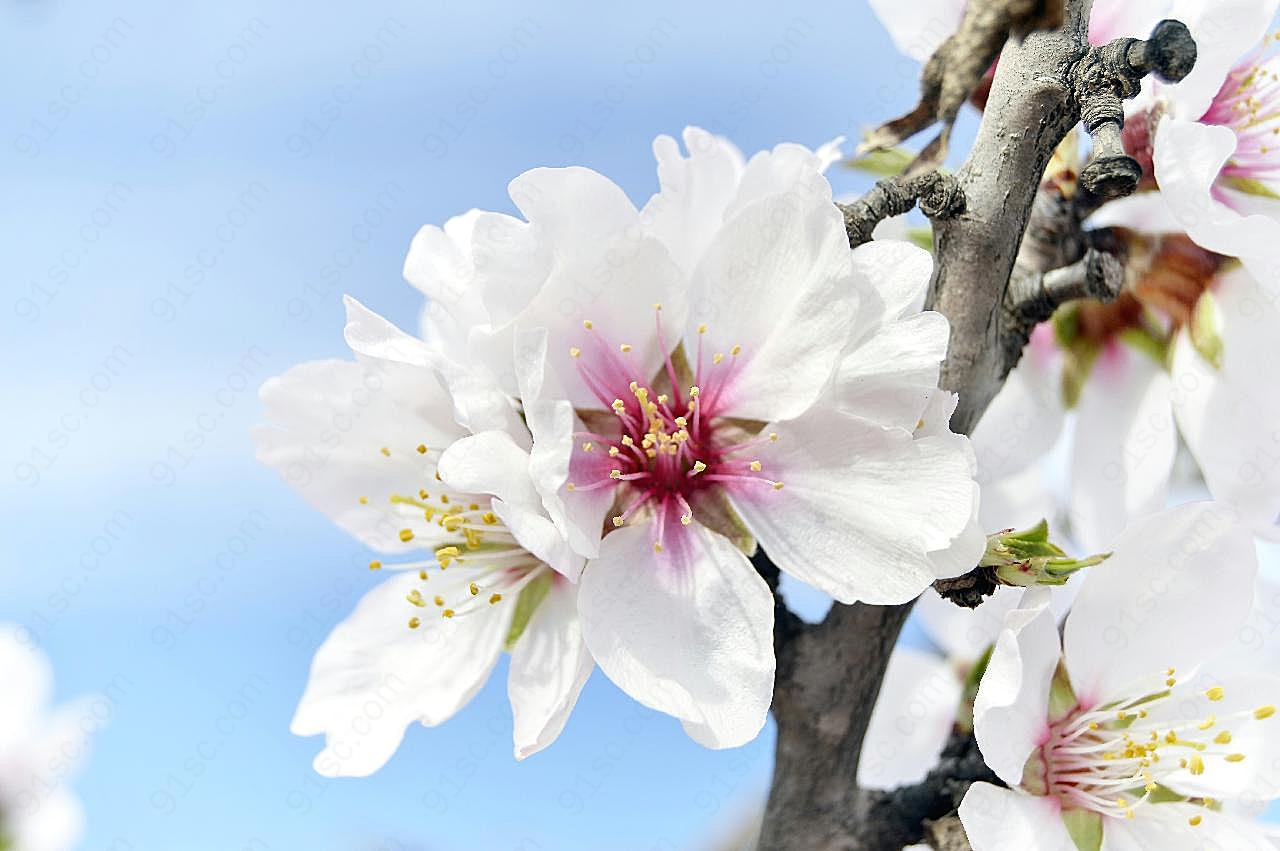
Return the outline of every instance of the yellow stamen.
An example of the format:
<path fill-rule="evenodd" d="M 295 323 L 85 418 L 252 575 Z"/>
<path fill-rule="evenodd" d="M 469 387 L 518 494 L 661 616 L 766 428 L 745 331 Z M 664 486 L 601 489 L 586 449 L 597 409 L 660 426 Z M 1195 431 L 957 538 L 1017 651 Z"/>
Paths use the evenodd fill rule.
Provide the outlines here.
<path fill-rule="evenodd" d="M 1247 757 L 1242 753 L 1233 753 L 1226 756 L 1225 761 L 1232 763 L 1238 763 L 1243 761 Z"/>
<path fill-rule="evenodd" d="M 489 604 L 492 605 L 496 604 L 502 600 L 502 595 L 499 593 L 495 593 L 490 596 L 489 600 Z"/>
<path fill-rule="evenodd" d="M 378 570 L 382 568 L 382 563 L 378 560 L 373 560 L 369 562 L 369 570 Z"/>
<path fill-rule="evenodd" d="M 390 455 L 390 451 L 388 447 L 381 447 L 380 450 L 381 454 L 387 457 L 391 456 Z"/>
<path fill-rule="evenodd" d="M 361 496 L 357 499 L 361 505 L 367 505 L 369 501 L 367 496 Z"/>
<path fill-rule="evenodd" d="M 577 347 L 571 347 L 569 351 L 572 358 L 579 358 L 581 355 L 581 349 Z"/>
<path fill-rule="evenodd" d="M 1265 705 L 1254 710 L 1254 717 L 1258 720 L 1263 720 L 1272 717 L 1276 712 L 1276 707 L 1273 705 Z"/>
<path fill-rule="evenodd" d="M 582 323 L 584 329 L 589 330 L 593 330 L 593 324 L 591 320 L 584 319 Z"/>
<path fill-rule="evenodd" d="M 1223 688 L 1219 686 L 1216 686 L 1209 689 L 1205 692 L 1205 696 L 1211 701 L 1219 701 L 1223 699 L 1225 692 Z"/>
<path fill-rule="evenodd" d="M 625 353 L 630 353 L 632 350 L 632 346 L 629 344 L 623 343 L 619 345 L 620 352 Z"/>
<path fill-rule="evenodd" d="M 399 539 L 403 542 L 407 542 L 413 539 L 414 535 L 413 530 L 405 528 L 399 531 Z"/>
<path fill-rule="evenodd" d="M 416 447 L 416 451 L 420 454 L 426 454 L 429 448 L 424 444 L 420 444 Z"/>
<path fill-rule="evenodd" d="M 759 472 L 762 470 L 762 466 L 761 462 L 757 460 L 750 461 L 749 467 L 752 472 Z"/>
<path fill-rule="evenodd" d="M 472 596 L 477 596 L 480 590 L 478 584 L 472 581 L 469 585 L 469 591 Z"/>

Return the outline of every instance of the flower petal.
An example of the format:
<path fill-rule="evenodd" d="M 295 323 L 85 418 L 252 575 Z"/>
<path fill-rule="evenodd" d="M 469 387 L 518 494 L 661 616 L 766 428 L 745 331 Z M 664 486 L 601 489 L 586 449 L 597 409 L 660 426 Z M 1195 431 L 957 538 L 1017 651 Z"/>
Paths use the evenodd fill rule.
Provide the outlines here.
<path fill-rule="evenodd" d="M 314 769 L 323 776 L 367 776 L 382 766 L 397 749 L 407 726 L 417 719 L 429 727 L 444 722 L 466 704 L 483 685 L 498 658 L 514 611 L 513 605 L 498 606 L 467 616 L 450 619 L 431 617 L 416 631 L 406 625 L 415 610 L 404 599 L 421 582 L 415 573 L 405 573 L 391 578 L 367 593 L 350 616 L 338 625 L 318 650 L 312 664 L 310 679 L 290 727 L 296 735 L 326 734 L 326 748 L 315 758 Z M 462 568 L 439 574 L 441 594 L 461 590 L 472 574 Z"/>
<path fill-rule="evenodd" d="M 551 519 L 575 553 L 594 558 L 598 553 L 605 515 L 612 503 L 611 493 L 592 495 L 588 492 L 581 495 L 586 499 L 572 499 L 566 490 L 573 456 L 574 432 L 584 430 L 569 402 L 556 396 L 563 395 L 554 385 L 554 376 L 547 372 L 547 334 L 544 328 L 517 333 L 514 353 L 515 369 L 526 422 L 533 439 L 529 462 L 529 473 Z M 571 573 L 568 578 L 576 580 L 578 573 Z"/>
<path fill-rule="evenodd" d="M 432 334 L 446 332 L 451 341 L 465 340 L 465 331 L 488 320 L 476 282 L 476 270 L 472 257 L 471 244 L 477 220 L 486 215 L 483 211 L 474 209 L 452 218 L 441 228 L 433 225 L 423 226 L 414 237 L 405 260 L 403 271 L 404 278 L 430 300 L 425 315 L 431 318 Z"/>
<path fill-rule="evenodd" d="M 487 431 L 455 441 L 441 456 L 438 467 L 440 476 L 448 486 L 471 493 L 492 495 L 494 511 L 523 548 L 567 577 L 577 579 L 584 560 L 573 552 L 564 536 L 545 512 L 541 497 L 529 474 L 530 455 L 503 432 Z"/>
<path fill-rule="evenodd" d="M 1224 84 L 1228 74 L 1246 54 L 1262 42 L 1277 12 L 1278 0 L 1176 0 L 1168 17 L 1185 22 L 1195 41 L 1197 50 L 1194 67 L 1190 74 L 1170 90 L 1176 118 L 1194 120 L 1202 117 Z"/>
<path fill-rule="evenodd" d="M 1024 350 L 1023 356 L 974 429 L 972 440 L 978 464 L 980 482 L 986 485 L 1023 471 L 1044 457 L 1058 441 L 1062 432 L 1065 412 L 1061 392 L 1062 357 L 1046 325 L 1040 327 Z"/>
<path fill-rule="evenodd" d="M 1021 782 L 1027 758 L 1046 738 L 1050 684 L 1061 655 L 1056 621 L 1049 607 L 1049 594 L 1046 588 L 1035 588 L 1025 593 L 1021 605 L 1007 615 L 981 681 L 974 705 L 974 733 L 985 762 L 1007 784 L 1016 785 Z"/>
<path fill-rule="evenodd" d="M 478 362 L 459 362 L 403 331 L 350 296 L 346 296 L 347 322 L 344 333 L 347 342 L 355 352 L 368 358 L 433 369 L 441 376 L 449 392 L 455 419 L 469 430 L 475 432 L 500 428 L 526 447 L 529 441 L 527 430 L 507 395 L 503 392 L 493 371 Z"/>
<path fill-rule="evenodd" d="M 1224 343 L 1221 366 L 1217 369 L 1198 353 L 1185 332 L 1176 337 L 1173 362 L 1173 408 L 1181 432 L 1215 498 L 1238 507 L 1250 524 L 1262 530 L 1275 526 L 1280 507 L 1280 397 L 1274 390 L 1272 368 L 1280 359 L 1280 313 L 1269 293 L 1242 269 L 1222 277 L 1212 293 Z"/>
<path fill-rule="evenodd" d="M 432 459 L 417 452 L 416 447 L 443 448 L 465 433 L 450 416 L 449 397 L 432 370 L 389 361 L 368 360 L 362 363 L 335 360 L 304 363 L 266 382 L 260 390 L 268 424 L 253 431 L 258 460 L 276 470 L 305 499 L 365 545 L 384 552 L 404 552 L 432 545 L 446 537 L 444 530 L 424 519 L 422 510 L 390 501 L 391 495 L 413 495 L 424 486 L 438 491 Z M 402 541 L 398 533 L 406 527 L 414 532 L 413 541 Z"/>
<path fill-rule="evenodd" d="M 936 764 L 953 728 L 963 686 L 955 672 L 946 661 L 938 656 L 901 646 L 893 650 L 867 729 L 858 768 L 858 785 L 863 788 L 888 789 L 921 781 Z"/>
<path fill-rule="evenodd" d="M 884 305 L 884 319 L 903 318 L 922 310 L 933 268 L 933 258 L 929 252 L 907 241 L 877 239 L 855 248 L 852 254 L 854 273 L 860 286 L 868 286 L 878 294 Z"/>
<path fill-rule="evenodd" d="M 1153 159 L 1156 179 L 1174 217 L 1191 239 L 1203 248 L 1231 256 L 1246 257 L 1274 252 L 1280 239 L 1280 222 L 1260 214 L 1242 215 L 1219 201 L 1214 195 L 1214 184 L 1226 162 L 1236 150 L 1237 140 L 1233 131 L 1226 126 L 1202 124 L 1165 116 L 1157 127 L 1153 151 Z"/>
<path fill-rule="evenodd" d="M 47 658 L 21 637 L 20 626 L 3 625 L 0 629 L 0 681 L 5 682 L 5 698 L 0 703 L 0 752 L 25 744 L 43 721 L 53 693 L 53 672 Z"/>
<path fill-rule="evenodd" d="M 580 582 L 579 605 L 586 642 L 601 669 L 622 689 L 642 704 L 688 721 L 700 744 L 716 748 L 735 747 L 753 739 L 764 725 L 773 691 L 773 595 L 742 553 L 726 539 L 696 524 L 683 528 L 669 524 L 661 558 L 652 551 L 652 531 L 647 524 L 625 526 L 605 536 L 599 557 L 588 564 Z"/>
<path fill-rule="evenodd" d="M 1130 518 L 1155 511 L 1163 507 L 1178 443 L 1170 403 L 1170 376 L 1152 359 L 1117 342 L 1099 357 L 1079 399 L 1072 460 L 1071 517 L 1076 540 L 1087 551 L 1107 550 Z"/>
<path fill-rule="evenodd" d="M 972 784 L 957 811 L 973 851 L 1076 851 L 1076 847 L 1062 822 L 1060 809 L 1055 799 L 1028 795 L 1022 792 L 1001 788 L 985 782 Z"/>
<path fill-rule="evenodd" d="M 1276 847 L 1260 826 L 1227 812 L 1218 812 L 1199 806 L 1171 803 L 1137 808 L 1134 820 L 1109 818 L 1105 821 L 1101 851 L 1150 851 L 1154 849 L 1177 851 L 1274 851 Z M 1200 816 L 1197 826 L 1189 826 L 1188 820 Z"/>
<path fill-rule="evenodd" d="M 835 403 L 844 411 L 885 425 L 914 430 L 930 398 L 937 390 L 941 362 L 946 356 L 950 327 L 945 317 L 935 312 L 922 312 L 890 323 L 846 353 L 837 366 L 832 391 Z"/>
<path fill-rule="evenodd" d="M 931 588 L 922 593 L 913 610 L 913 616 L 917 618 L 928 637 L 953 661 L 967 664 L 974 662 L 992 646 L 1003 627 L 1006 615 L 1020 606 L 1024 590 L 1002 585 L 978 607 L 971 609 L 958 606 L 942 598 Z"/>
<path fill-rule="evenodd" d="M 1111 558 L 1089 569 L 1066 623 L 1064 635 L 1065 660 L 1076 694 L 1086 706 L 1126 693 L 1122 689 L 1171 667 L 1178 671 L 1191 671 L 1232 640 L 1250 612 L 1258 566 L 1252 539 L 1229 506 L 1212 503 L 1191 503 L 1134 521 L 1117 541 Z"/>
<path fill-rule="evenodd" d="M 717 385 L 716 413 L 764 421 L 798 416 L 816 400 L 831 376 L 845 342 L 856 297 L 850 285 L 850 252 L 838 208 L 828 202 L 808 203 L 789 196 L 769 196 L 746 207 L 721 228 L 693 276 L 686 347 L 692 362 L 700 348 L 709 362 L 713 352 L 728 353 L 741 344 L 741 354 L 716 367 L 705 362 L 703 383 L 714 382 L 717 369 L 728 373 L 727 384 Z"/>
<path fill-rule="evenodd" d="M 942 42 L 958 30 L 963 17 L 966 4 L 965 0 L 918 0 L 912 3 L 895 2 L 891 0 L 869 0 L 872 9 L 888 31 L 897 49 L 909 57 L 923 63 L 929 59 Z"/>
<path fill-rule="evenodd" d="M 683 157 L 675 139 L 665 135 L 657 137 L 652 146 L 658 165 L 659 190 L 645 206 L 642 216 L 650 233 L 662 240 L 679 266 L 687 272 L 691 272 L 713 239 L 735 194 L 745 163 L 742 152 L 726 139 L 696 127 L 686 127 L 682 137 L 689 157 Z"/>
<path fill-rule="evenodd" d="M 974 493 L 970 469 L 971 456 L 961 442 L 935 437 L 915 439 L 906 430 L 886 428 L 820 405 L 799 419 L 766 427 L 779 435 L 757 451 L 765 475 L 784 482 L 780 491 L 752 481 L 730 490 L 731 501 L 752 532 L 779 567 L 848 604 L 856 600 L 879 604 L 903 603 L 919 595 L 937 576 L 927 553 L 949 547 L 969 524 Z"/>
<path fill-rule="evenodd" d="M 582 689 L 595 665 L 586 647 L 576 607 L 576 587 L 557 578 L 552 589 L 535 611 L 525 630 L 512 650 L 508 682 L 508 693 L 513 712 L 515 759 L 523 759 L 550 745 L 562 731 Z"/>
<path fill-rule="evenodd" d="M 1088 228 L 1121 227 L 1147 234 L 1183 233 L 1183 226 L 1176 217 L 1164 194 L 1158 190 L 1138 191 L 1132 195 L 1108 201 L 1086 221 Z"/>
<path fill-rule="evenodd" d="M 1131 38 L 1148 39 L 1156 24 L 1168 16 L 1172 0 L 1095 0 L 1089 20 L 1089 39 L 1092 45 L 1100 46 L 1118 38 Z"/>

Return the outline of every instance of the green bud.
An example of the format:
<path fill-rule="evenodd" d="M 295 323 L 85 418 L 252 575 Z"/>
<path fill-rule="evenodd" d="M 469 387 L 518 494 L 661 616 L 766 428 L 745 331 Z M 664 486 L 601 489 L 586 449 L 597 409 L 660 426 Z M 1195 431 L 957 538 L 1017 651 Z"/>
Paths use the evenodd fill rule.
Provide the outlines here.
<path fill-rule="evenodd" d="M 1049 540 L 1047 521 L 1043 520 L 1034 527 L 1021 531 L 1008 530 L 989 536 L 987 548 L 979 566 L 994 568 L 998 582 L 1007 585 L 1021 587 L 1040 585 L 1060 586 L 1065 584 L 1070 576 L 1077 571 L 1100 563 L 1109 557 L 1111 553 L 1097 554 L 1081 559 L 1069 557 L 1062 549 Z"/>

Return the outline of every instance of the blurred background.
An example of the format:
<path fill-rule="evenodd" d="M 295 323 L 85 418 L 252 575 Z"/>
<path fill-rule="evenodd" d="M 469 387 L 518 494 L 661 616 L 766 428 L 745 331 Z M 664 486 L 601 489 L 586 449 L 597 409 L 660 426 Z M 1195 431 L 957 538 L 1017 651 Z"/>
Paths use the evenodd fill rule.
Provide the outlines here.
<path fill-rule="evenodd" d="M 254 462 L 248 429 L 261 418 L 257 387 L 299 361 L 344 356 L 342 293 L 350 293 L 404 327 L 414 329 L 422 299 L 399 275 L 413 232 L 475 206 L 514 213 L 506 182 L 531 166 L 583 164 L 609 175 L 640 205 L 657 189 L 650 141 L 692 123 L 729 137 L 748 153 L 788 140 L 813 146 L 862 131 L 912 106 L 919 67 L 899 55 L 862 2 L 735 3 L 557 4 L 367 2 L 356 7 L 298 2 L 193 4 L 0 0 L 0 64 L 5 94 L 0 129 L 0 240 L 4 261 L 0 330 L 6 354 L 0 501 L 0 617 L 53 660 L 59 700 L 96 693 L 93 748 L 76 788 L 88 812 L 84 849 L 360 849 L 703 849 L 738 847 L 767 792 L 774 733 L 736 751 L 710 752 L 691 743 L 674 720 L 638 707 L 596 672 L 558 743 L 522 764 L 512 760 L 504 669 L 459 717 L 435 730 L 412 727 L 397 755 L 372 779 L 323 780 L 310 767 L 321 741 L 290 736 L 287 728 L 316 647 L 373 583 L 366 552 Z M 838 168 L 831 175 L 838 194 L 865 190 L 869 178 Z M 788 589 L 795 606 L 812 618 L 827 604 L 811 591 Z M 952 142 L 958 158 L 967 151 L 976 118 L 967 112 Z"/>

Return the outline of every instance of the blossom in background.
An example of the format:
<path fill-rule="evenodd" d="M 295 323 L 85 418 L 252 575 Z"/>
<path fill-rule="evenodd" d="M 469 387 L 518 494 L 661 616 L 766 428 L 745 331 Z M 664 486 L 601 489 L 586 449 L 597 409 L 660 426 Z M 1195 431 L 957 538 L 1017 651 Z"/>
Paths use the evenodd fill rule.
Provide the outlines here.
<path fill-rule="evenodd" d="M 915 61 L 926 62 L 943 42 L 958 30 L 967 4 L 967 0 L 918 0 L 909 4 L 892 0 L 868 0 L 872 9 L 888 32 L 898 50 Z M 1167 16 L 1173 0 L 1095 0 L 1090 20 L 1089 36 L 1091 42 L 1097 46 L 1122 37 L 1146 38 L 1161 19 Z"/>
<path fill-rule="evenodd" d="M 726 141 L 692 128 L 685 132 L 686 156 L 668 136 L 655 141 L 661 191 L 639 211 L 616 185 L 586 168 L 534 169 L 511 182 L 510 195 L 527 220 L 479 211 L 419 234 L 406 266 L 406 277 L 442 307 L 426 309 L 433 336 L 502 380 L 513 342 L 530 333 L 546 333 L 545 398 L 568 400 L 584 425 L 572 435 L 562 429 L 534 435 L 533 451 L 571 452 L 569 478 L 556 493 L 578 538 L 598 540 L 598 554 L 588 553 L 578 601 L 586 642 L 601 669 L 638 701 L 680 718 L 693 738 L 713 748 L 742 744 L 761 730 L 773 690 L 772 595 L 747 558 L 758 538 L 778 566 L 843 601 L 904 602 L 936 579 L 971 568 L 984 543 L 981 534 L 967 536 L 976 496 L 968 442 L 954 434 L 915 434 L 935 386 L 948 335 L 945 319 L 918 309 L 931 267 L 926 253 L 907 244 L 873 243 L 851 252 L 823 170 L 839 153 L 831 146 L 816 152 L 787 144 L 747 159 Z"/>
<path fill-rule="evenodd" d="M 1251 536 L 1229 506 L 1197 502 L 1138 520 L 1123 533 L 1110 560 L 1088 570 L 1061 637 L 1041 588 L 1028 592 L 1020 608 L 1008 614 L 979 687 L 974 709 L 975 734 L 985 761 L 1011 789 L 978 782 L 966 795 L 959 812 L 974 851 L 1014 848 L 1045 851 L 1077 849 L 1269 849 L 1267 837 L 1234 807 L 1271 799 L 1280 791 L 1276 766 L 1280 740 L 1271 728 L 1280 698 L 1280 678 L 1270 674 L 1217 672 L 1214 659 L 1230 647 L 1253 606 L 1257 565 Z"/>
<path fill-rule="evenodd" d="M 51 710 L 53 672 L 45 657 L 22 641 L 16 627 L 0 626 L 0 678 L 5 696 L 0 701 L 0 849 L 7 851 L 68 851 L 77 846 L 83 833 L 84 817 L 80 803 L 66 785 L 87 748 L 88 735 L 85 708 L 74 703 Z"/>
<path fill-rule="evenodd" d="M 513 711 L 515 756 L 520 759 L 546 746 L 558 736 L 593 666 L 583 643 L 572 581 L 582 563 L 555 526 L 532 480 L 531 435 L 511 404 L 461 364 L 444 364 L 438 353 L 349 299 L 346 336 L 358 359 L 305 363 L 266 383 L 261 391 L 269 424 L 254 430 L 259 457 L 315 506 L 367 546 L 398 559 L 369 563 L 393 574 L 367 594 L 317 651 L 309 682 L 291 725 L 296 735 L 326 734 L 326 747 L 314 763 L 321 775 L 366 775 L 380 768 L 397 748 L 409 723 L 441 724 L 465 705 L 485 682 L 504 648 L 512 654 L 507 687 Z M 500 481 L 477 476 L 469 460 L 477 452 L 488 453 L 503 465 Z M 509 428 L 471 433 L 458 419 L 509 424 Z"/>
<path fill-rule="evenodd" d="M 1275 252 L 1280 235 L 1280 106 L 1279 64 L 1268 30 L 1280 6 L 1280 0 L 1178 0 L 1169 14 L 1187 24 L 1199 49 L 1194 70 L 1176 86 L 1150 79 L 1139 97 L 1126 106 L 1125 147 L 1144 167 L 1143 192 L 1104 205 L 1091 221 L 1098 226 L 1118 226 L 1157 233 L 1185 233 L 1204 249 L 1242 259 L 1253 274 L 1280 293 L 1280 269 Z"/>
<path fill-rule="evenodd" d="M 1180 433 L 1215 499 L 1232 504 L 1258 533 L 1274 537 L 1280 503 L 1280 402 L 1269 389 L 1268 366 L 1280 357 L 1280 307 L 1244 268 L 1209 254 L 1180 235 L 1134 242 L 1126 292 L 1113 304 L 1078 302 L 1061 309 L 1053 321 L 1037 328 L 1023 358 L 973 433 L 983 487 L 985 521 L 1010 525 L 1025 522 L 1027 512 L 1051 516 L 1043 503 L 1043 473 L 1036 465 L 1060 438 L 1068 412 L 1074 412 L 1068 511 L 1073 537 L 1085 549 L 1105 549 L 1130 518 L 1160 509 L 1165 503 Z"/>

